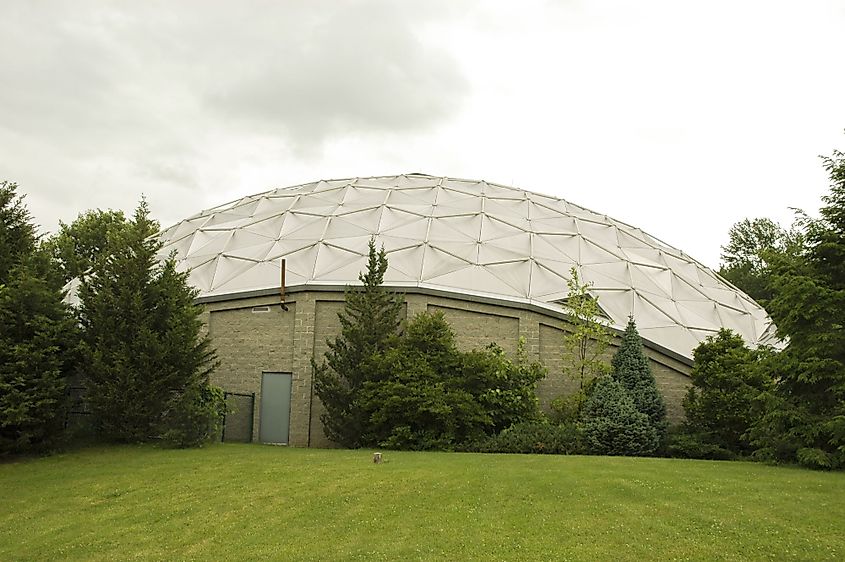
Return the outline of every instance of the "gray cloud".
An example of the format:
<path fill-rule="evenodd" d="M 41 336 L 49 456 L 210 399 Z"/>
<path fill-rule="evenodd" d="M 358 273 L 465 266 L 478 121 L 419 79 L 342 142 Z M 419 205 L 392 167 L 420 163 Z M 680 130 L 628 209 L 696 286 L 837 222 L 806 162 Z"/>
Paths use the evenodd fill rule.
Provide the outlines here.
<path fill-rule="evenodd" d="M 3 3 L 0 7 L 0 146 L 0 179 L 19 181 L 36 213 L 48 216 L 45 227 L 52 230 L 58 217 L 68 221 L 79 211 L 92 207 L 118 206 L 146 191 L 153 205 L 160 198 L 171 213 L 194 211 L 201 182 L 221 169 L 235 170 L 253 143 L 266 155 L 269 146 L 293 151 L 301 158 L 318 158 L 323 144 L 341 134 L 378 135 L 426 130 L 450 118 L 470 91 L 451 52 L 421 38 L 421 31 L 455 12 L 447 2 L 426 3 L 303 1 L 286 2 L 224 2 L 200 1 L 120 3 L 72 1 Z M 235 144 L 240 152 L 221 162 L 221 145 Z"/>
<path fill-rule="evenodd" d="M 267 36 L 262 48 L 240 46 L 229 55 L 242 60 L 240 65 L 232 65 L 233 73 L 228 80 L 215 84 L 208 99 L 211 104 L 230 116 L 247 121 L 247 126 L 271 130 L 282 127 L 298 142 L 315 142 L 335 132 L 353 129 L 357 132 L 414 130 L 438 122 L 454 111 L 467 89 L 467 85 L 449 55 L 433 46 L 425 47 L 415 35 L 417 21 L 396 9 L 395 4 L 374 3 L 352 4 L 326 4 L 319 18 L 303 18 L 291 35 L 269 37 L 275 30 L 261 29 Z"/>
<path fill-rule="evenodd" d="M 142 137 L 131 140 L 132 148 L 148 133 L 158 137 L 162 131 L 187 126 L 234 126 L 288 137 L 295 144 L 319 143 L 333 133 L 354 128 L 357 133 L 418 129 L 439 122 L 456 110 L 468 87 L 449 53 L 421 42 L 416 29 L 437 14 L 408 5 L 383 2 L 327 2 L 243 3 L 180 2 L 136 5 L 93 4 L 84 9 L 80 3 L 58 4 L 47 12 L 34 3 L 6 6 L 0 29 L 0 64 L 7 83 L 16 86 L 0 90 L 0 101 L 5 109 L 0 126 L 63 138 L 78 136 L 77 149 L 85 152 L 87 142 L 95 152 L 104 145 L 114 148 L 115 131 L 136 131 Z"/>

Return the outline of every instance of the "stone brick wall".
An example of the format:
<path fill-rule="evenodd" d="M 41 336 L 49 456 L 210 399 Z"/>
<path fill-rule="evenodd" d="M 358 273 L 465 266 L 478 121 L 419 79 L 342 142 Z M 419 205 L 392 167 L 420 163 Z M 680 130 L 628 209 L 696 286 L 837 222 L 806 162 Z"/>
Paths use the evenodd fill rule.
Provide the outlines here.
<path fill-rule="evenodd" d="M 311 357 L 322 358 L 327 349 L 326 340 L 336 336 L 340 329 L 337 313 L 343 309 L 343 292 L 295 292 L 288 295 L 288 312 L 278 307 L 278 296 L 208 304 L 206 317 L 210 334 L 221 361 L 221 366 L 212 378 L 215 383 L 232 392 L 256 393 L 254 436 L 258 440 L 260 424 L 260 398 L 261 372 L 267 371 L 292 373 L 290 445 L 327 447 L 334 446 L 325 436 L 319 417 L 323 410 L 319 400 L 313 393 Z M 405 316 L 410 316 L 423 311 L 442 311 L 454 329 L 460 349 L 482 348 L 494 340 L 508 353 L 515 353 L 520 336 L 525 340 L 525 349 L 530 359 L 542 361 L 550 373 L 538 386 L 538 395 L 542 407 L 547 410 L 551 401 L 561 394 L 572 392 L 578 384 L 563 377 L 563 334 L 566 324 L 563 320 L 532 311 L 469 300 L 419 294 L 406 294 Z M 677 423 L 683 416 L 681 402 L 689 384 L 689 366 L 647 348 L 658 386 L 665 397 L 670 420 Z M 252 312 L 254 306 L 270 305 L 270 312 Z M 612 347 L 607 353 L 608 362 L 613 352 Z"/>

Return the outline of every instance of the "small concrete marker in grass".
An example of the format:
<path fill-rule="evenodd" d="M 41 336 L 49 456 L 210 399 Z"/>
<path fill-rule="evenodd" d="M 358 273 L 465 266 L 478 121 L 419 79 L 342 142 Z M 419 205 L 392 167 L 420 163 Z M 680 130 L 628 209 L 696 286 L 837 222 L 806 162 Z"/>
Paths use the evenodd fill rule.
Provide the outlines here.
<path fill-rule="evenodd" d="M 373 463 L 377 464 L 381 464 L 382 462 L 382 453 L 378 452 L 377 452 L 373 454 Z"/>

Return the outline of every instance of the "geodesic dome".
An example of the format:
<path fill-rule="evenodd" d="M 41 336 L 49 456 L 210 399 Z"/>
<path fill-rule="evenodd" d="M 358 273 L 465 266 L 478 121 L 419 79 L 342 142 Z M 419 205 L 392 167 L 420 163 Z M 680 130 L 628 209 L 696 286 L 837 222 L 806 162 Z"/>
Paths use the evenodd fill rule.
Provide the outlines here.
<path fill-rule="evenodd" d="M 575 267 L 613 326 L 622 329 L 632 313 L 643 338 L 688 358 L 698 342 L 725 326 L 739 333 L 751 346 L 774 339 L 773 322 L 759 305 L 702 264 L 639 229 L 561 199 L 488 182 L 415 174 L 404 175 L 319 181 L 249 196 L 196 214 L 163 231 L 161 258 L 174 251 L 180 270 L 190 270 L 189 279 L 203 297 L 233 298 L 280 286 L 280 258 L 286 259 L 286 286 L 342 286 L 358 283 L 358 273 L 365 268 L 369 237 L 385 248 L 390 263 L 384 282 L 394 287 L 421 288 L 530 304 L 560 313 L 565 302 L 571 267 Z"/>

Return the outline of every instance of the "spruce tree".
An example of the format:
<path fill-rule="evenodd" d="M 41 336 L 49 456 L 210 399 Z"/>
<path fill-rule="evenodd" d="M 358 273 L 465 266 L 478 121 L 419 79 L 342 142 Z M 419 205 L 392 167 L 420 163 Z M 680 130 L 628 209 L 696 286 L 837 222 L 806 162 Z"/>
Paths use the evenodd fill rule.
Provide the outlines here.
<path fill-rule="evenodd" d="M 582 428 L 588 451 L 594 454 L 635 456 L 652 454 L 659 446 L 659 436 L 656 429 L 651 424 L 647 415 L 638 411 L 631 397 L 622 384 L 607 375 L 596 380 L 591 393 L 584 406 L 582 414 Z"/>
<path fill-rule="evenodd" d="M 101 255 L 94 263 L 92 273 L 81 282 L 79 293 L 81 304 L 79 315 L 83 330 L 83 353 L 86 363 L 88 395 L 98 428 L 106 438 L 130 442 L 144 441 L 166 432 L 168 417 L 172 417 L 175 408 L 183 407 L 185 394 L 202 395 L 198 390 L 208 385 L 208 376 L 216 365 L 216 357 L 207 336 L 201 336 L 201 310 L 194 302 L 196 291 L 187 285 L 187 273 L 177 272 L 172 257 L 162 262 L 156 257 L 163 244 L 157 237 L 158 224 L 150 218 L 147 203 L 142 200 L 127 227 L 119 232 L 109 254 Z"/>
<path fill-rule="evenodd" d="M 647 358 L 644 352 L 641 338 L 637 330 L 633 317 L 631 316 L 622 337 L 620 346 L 614 355 L 611 362 L 613 378 L 622 384 L 631 397 L 637 410 L 647 415 L 651 424 L 661 437 L 666 431 L 666 408 L 663 398 L 658 389 Z"/>
<path fill-rule="evenodd" d="M 321 417 L 327 437 L 346 447 L 360 447 L 363 428 L 362 411 L 358 402 L 360 391 L 373 372 L 367 364 L 375 354 L 384 351 L 399 330 L 403 299 L 382 286 L 388 263 L 384 248 L 376 252 L 375 239 L 369 241 L 367 269 L 359 275 L 361 286 L 347 288 L 345 298 L 345 308 L 339 315 L 341 333 L 332 341 L 328 341 L 329 349 L 322 364 L 313 359 L 315 392 L 325 407 L 325 412 Z"/>

